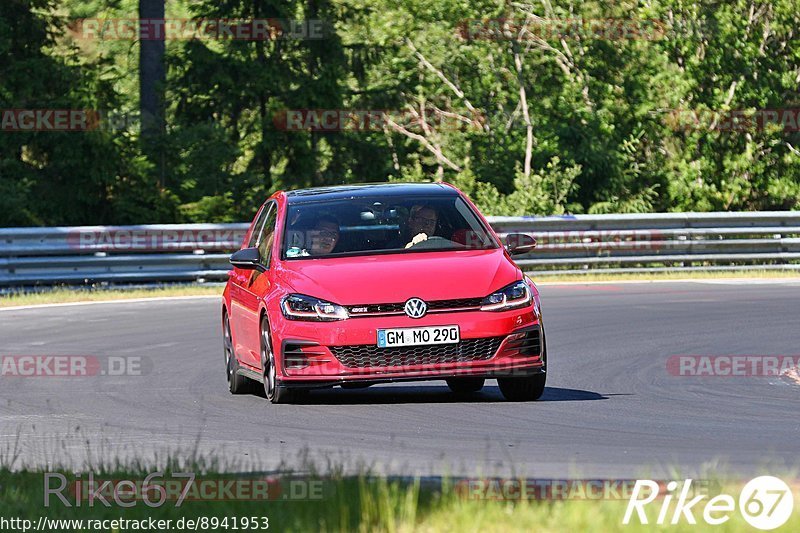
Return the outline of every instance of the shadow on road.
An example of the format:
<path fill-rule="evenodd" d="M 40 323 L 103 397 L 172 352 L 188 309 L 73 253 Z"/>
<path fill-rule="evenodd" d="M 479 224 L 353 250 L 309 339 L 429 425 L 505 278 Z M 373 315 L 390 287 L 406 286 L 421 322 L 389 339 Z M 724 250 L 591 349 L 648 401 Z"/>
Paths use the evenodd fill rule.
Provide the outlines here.
<path fill-rule="evenodd" d="M 469 403 L 511 403 L 504 399 L 498 386 L 487 386 L 477 393 L 460 394 L 451 392 L 447 386 L 384 386 L 376 385 L 369 388 L 355 390 L 338 388 L 315 390 L 297 402 L 301 404 L 316 405 L 379 404 Z M 538 402 L 604 400 L 611 396 L 584 390 L 553 387 L 547 387 L 542 397 Z"/>
<path fill-rule="evenodd" d="M 628 396 L 631 394 L 603 394 L 595 392 L 578 389 L 574 389 L 550 387 L 546 387 L 543 396 L 537 401 L 544 402 L 571 401 L 596 400 L 605 400 L 612 396 Z"/>

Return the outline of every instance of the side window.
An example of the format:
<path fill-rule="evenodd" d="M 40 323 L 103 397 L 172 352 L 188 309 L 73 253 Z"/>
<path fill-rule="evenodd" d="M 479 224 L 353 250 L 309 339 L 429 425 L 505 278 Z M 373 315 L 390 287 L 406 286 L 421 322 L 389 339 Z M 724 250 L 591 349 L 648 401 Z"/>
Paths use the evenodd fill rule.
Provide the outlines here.
<path fill-rule="evenodd" d="M 277 206 L 273 203 L 267 206 L 269 210 L 266 216 L 264 225 L 260 234 L 257 245 L 259 250 L 260 260 L 263 265 L 269 267 L 269 262 L 271 258 L 272 249 L 272 245 L 274 241 L 274 236 L 277 218 Z"/>
<path fill-rule="evenodd" d="M 253 225 L 253 229 L 246 247 L 251 248 L 255 247 L 262 229 L 264 220 L 272 204 L 266 204 L 262 206 Z"/>

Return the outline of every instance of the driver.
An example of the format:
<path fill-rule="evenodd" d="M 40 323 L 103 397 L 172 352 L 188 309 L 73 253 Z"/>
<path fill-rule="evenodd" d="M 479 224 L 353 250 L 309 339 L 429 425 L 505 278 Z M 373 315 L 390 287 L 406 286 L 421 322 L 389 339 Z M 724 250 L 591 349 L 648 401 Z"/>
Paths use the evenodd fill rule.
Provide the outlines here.
<path fill-rule="evenodd" d="M 433 207 L 426 205 L 418 205 L 411 208 L 408 224 L 408 235 L 413 236 L 410 242 L 405 245 L 406 249 L 433 236 L 436 230 L 438 219 L 438 213 Z"/>
<path fill-rule="evenodd" d="M 408 248 L 433 236 L 436 231 L 438 220 L 438 214 L 435 208 L 428 205 L 413 205 L 409 212 L 409 216 L 405 230 L 401 236 L 386 244 L 386 248 Z"/>

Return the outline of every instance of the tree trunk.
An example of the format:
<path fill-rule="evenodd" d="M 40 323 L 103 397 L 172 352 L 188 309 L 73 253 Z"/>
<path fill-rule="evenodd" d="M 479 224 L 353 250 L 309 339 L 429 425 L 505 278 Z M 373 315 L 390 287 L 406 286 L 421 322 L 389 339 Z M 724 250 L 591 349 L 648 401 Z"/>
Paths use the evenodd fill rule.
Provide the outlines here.
<path fill-rule="evenodd" d="M 140 61 L 139 65 L 140 87 L 141 138 L 145 155 L 156 167 L 161 187 L 165 187 L 165 155 L 163 147 L 165 128 L 165 88 L 166 82 L 164 24 L 165 12 L 165 0 L 139 0 L 139 16 L 143 34 L 150 38 L 140 39 Z"/>
<path fill-rule="evenodd" d="M 271 172 L 273 147 L 271 136 L 276 133 L 270 128 L 267 104 L 270 97 L 262 87 L 258 94 L 261 141 L 258 151 L 263 173 L 263 183 L 266 194 L 270 194 L 273 184 Z M 255 43 L 258 67 L 267 70 L 268 64 L 266 46 L 266 41 L 260 40 Z M 266 17 L 276 17 L 276 13 L 270 12 L 268 5 L 266 10 L 262 10 L 263 1 L 253 0 L 253 19 L 260 19 Z M 276 44 L 274 58 L 280 58 L 280 41 Z"/>

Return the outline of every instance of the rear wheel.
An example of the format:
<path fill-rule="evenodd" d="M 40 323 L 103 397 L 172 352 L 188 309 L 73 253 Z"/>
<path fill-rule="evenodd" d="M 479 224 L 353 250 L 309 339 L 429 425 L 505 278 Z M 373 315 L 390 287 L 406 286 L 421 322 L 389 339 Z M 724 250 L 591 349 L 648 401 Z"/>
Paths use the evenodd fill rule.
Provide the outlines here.
<path fill-rule="evenodd" d="M 277 368 L 273 350 L 268 322 L 264 316 L 261 323 L 261 355 L 264 391 L 268 400 L 274 404 L 288 403 L 294 401 L 298 396 L 296 392 L 280 384 L 277 378 Z"/>
<path fill-rule="evenodd" d="M 235 394 L 245 393 L 248 385 L 248 379 L 238 374 L 239 365 L 233 350 L 233 344 L 229 319 L 226 312 L 223 322 L 223 344 L 225 359 L 227 380 L 230 393 Z"/>
<path fill-rule="evenodd" d="M 452 392 L 459 393 L 472 393 L 480 391 L 483 387 L 485 382 L 485 378 L 448 378 L 446 381 L 448 386 Z"/>

